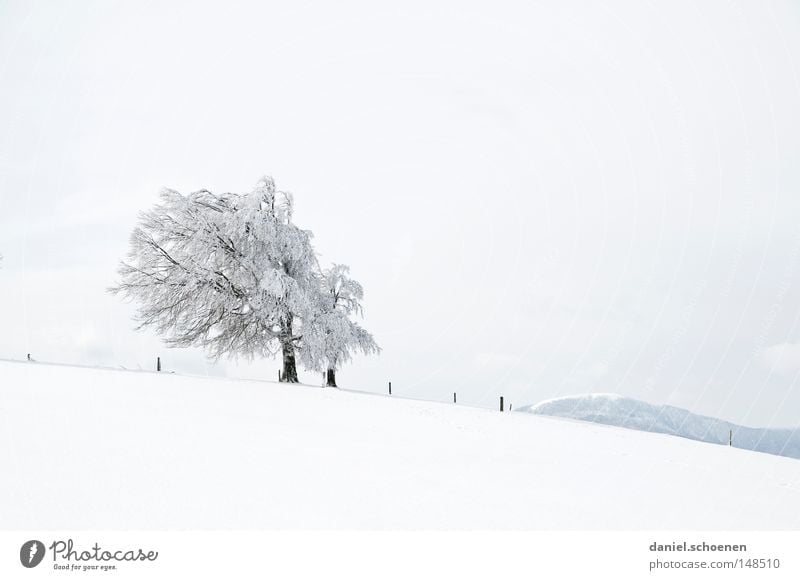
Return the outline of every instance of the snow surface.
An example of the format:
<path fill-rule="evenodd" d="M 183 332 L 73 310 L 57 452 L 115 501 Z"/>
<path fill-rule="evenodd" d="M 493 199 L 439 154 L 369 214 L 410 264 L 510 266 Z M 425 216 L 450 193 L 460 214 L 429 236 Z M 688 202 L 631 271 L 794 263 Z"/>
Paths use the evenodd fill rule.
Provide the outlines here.
<path fill-rule="evenodd" d="M 520 413 L 508 413 L 315 387 L 141 372 L 101 370 L 31 363 L 0 362 L 0 527 L 7 529 L 265 529 L 310 528 L 412 529 L 800 529 L 800 461 L 661 435 Z"/>
<path fill-rule="evenodd" d="M 654 405 L 641 401 L 612 394 L 588 394 L 552 399 L 535 405 L 519 408 L 518 411 L 542 415 L 561 417 L 658 433 L 663 433 L 711 443 L 728 445 L 731 430 L 734 447 L 800 459 L 800 431 L 793 429 L 750 428 L 714 418 L 692 413 L 687 410 L 667 405 Z"/>

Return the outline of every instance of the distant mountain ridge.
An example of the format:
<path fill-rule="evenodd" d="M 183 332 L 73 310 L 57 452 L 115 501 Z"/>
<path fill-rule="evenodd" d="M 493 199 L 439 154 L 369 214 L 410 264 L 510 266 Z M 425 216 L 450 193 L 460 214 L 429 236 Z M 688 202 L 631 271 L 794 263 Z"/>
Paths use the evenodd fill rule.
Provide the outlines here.
<path fill-rule="evenodd" d="M 738 448 L 800 459 L 800 429 L 750 428 L 711 417 L 695 414 L 681 408 L 665 405 L 655 405 L 634 399 L 612 394 L 587 394 L 554 399 L 519 408 L 518 411 L 541 415 L 560 417 L 651 432 L 667 434 L 710 443 L 727 445 L 731 430 L 733 446 Z"/>

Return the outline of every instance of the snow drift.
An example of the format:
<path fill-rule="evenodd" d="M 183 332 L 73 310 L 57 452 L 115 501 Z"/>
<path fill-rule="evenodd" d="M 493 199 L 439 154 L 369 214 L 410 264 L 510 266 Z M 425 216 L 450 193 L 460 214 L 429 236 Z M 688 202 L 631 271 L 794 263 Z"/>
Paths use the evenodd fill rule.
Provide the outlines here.
<path fill-rule="evenodd" d="M 143 372 L 101 370 L 29 363 L 0 362 L 0 528 L 13 529 L 626 529 L 798 529 L 800 525 L 800 461 L 661 435 L 519 413 L 508 413 L 316 387 Z"/>
<path fill-rule="evenodd" d="M 800 431 L 793 429 L 750 428 L 714 418 L 692 413 L 684 409 L 665 405 L 654 405 L 641 401 L 612 394 L 589 394 L 554 399 L 518 409 L 521 412 L 574 419 L 644 431 L 668 434 L 705 442 L 728 445 L 731 432 L 733 447 L 800 459 Z"/>

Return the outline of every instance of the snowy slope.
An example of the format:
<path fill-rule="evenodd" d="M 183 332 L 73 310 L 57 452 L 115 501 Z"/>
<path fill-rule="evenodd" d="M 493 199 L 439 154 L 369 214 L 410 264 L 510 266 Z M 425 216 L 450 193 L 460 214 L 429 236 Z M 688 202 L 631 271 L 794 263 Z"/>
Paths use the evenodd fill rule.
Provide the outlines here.
<path fill-rule="evenodd" d="M 472 529 L 795 529 L 800 528 L 800 461 L 661 435 L 519 413 L 507 413 L 313 387 L 0 361 L 0 528 L 51 529 L 441 528 Z"/>
<path fill-rule="evenodd" d="M 641 401 L 612 394 L 589 394 L 555 399 L 519 409 L 519 411 L 542 415 L 562 417 L 652 432 L 669 434 L 706 442 L 728 445 L 730 430 L 732 434 L 733 445 L 738 448 L 796 458 L 800 458 L 800 431 L 796 429 L 763 429 L 746 427 L 705 416 L 694 414 L 684 409 L 663 405 L 654 405 Z"/>

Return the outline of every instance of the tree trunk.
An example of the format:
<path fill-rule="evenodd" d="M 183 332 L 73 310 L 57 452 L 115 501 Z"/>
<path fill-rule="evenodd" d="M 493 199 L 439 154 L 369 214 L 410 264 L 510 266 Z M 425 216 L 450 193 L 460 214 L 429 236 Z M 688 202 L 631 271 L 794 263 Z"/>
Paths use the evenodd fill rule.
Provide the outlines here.
<path fill-rule="evenodd" d="M 281 382 L 294 383 L 299 383 L 296 366 L 295 353 L 295 347 L 292 338 L 292 318 L 290 315 L 285 324 L 284 331 L 280 339 L 281 343 L 283 360 L 283 370 L 281 376 Z"/>
<path fill-rule="evenodd" d="M 294 345 L 290 338 L 289 340 L 282 341 L 283 369 L 281 376 L 281 382 L 294 383 L 299 382 L 296 366 Z"/>
<path fill-rule="evenodd" d="M 328 369 L 326 373 L 326 386 L 329 387 L 337 387 L 336 383 L 335 374 L 335 370 L 333 369 Z"/>

